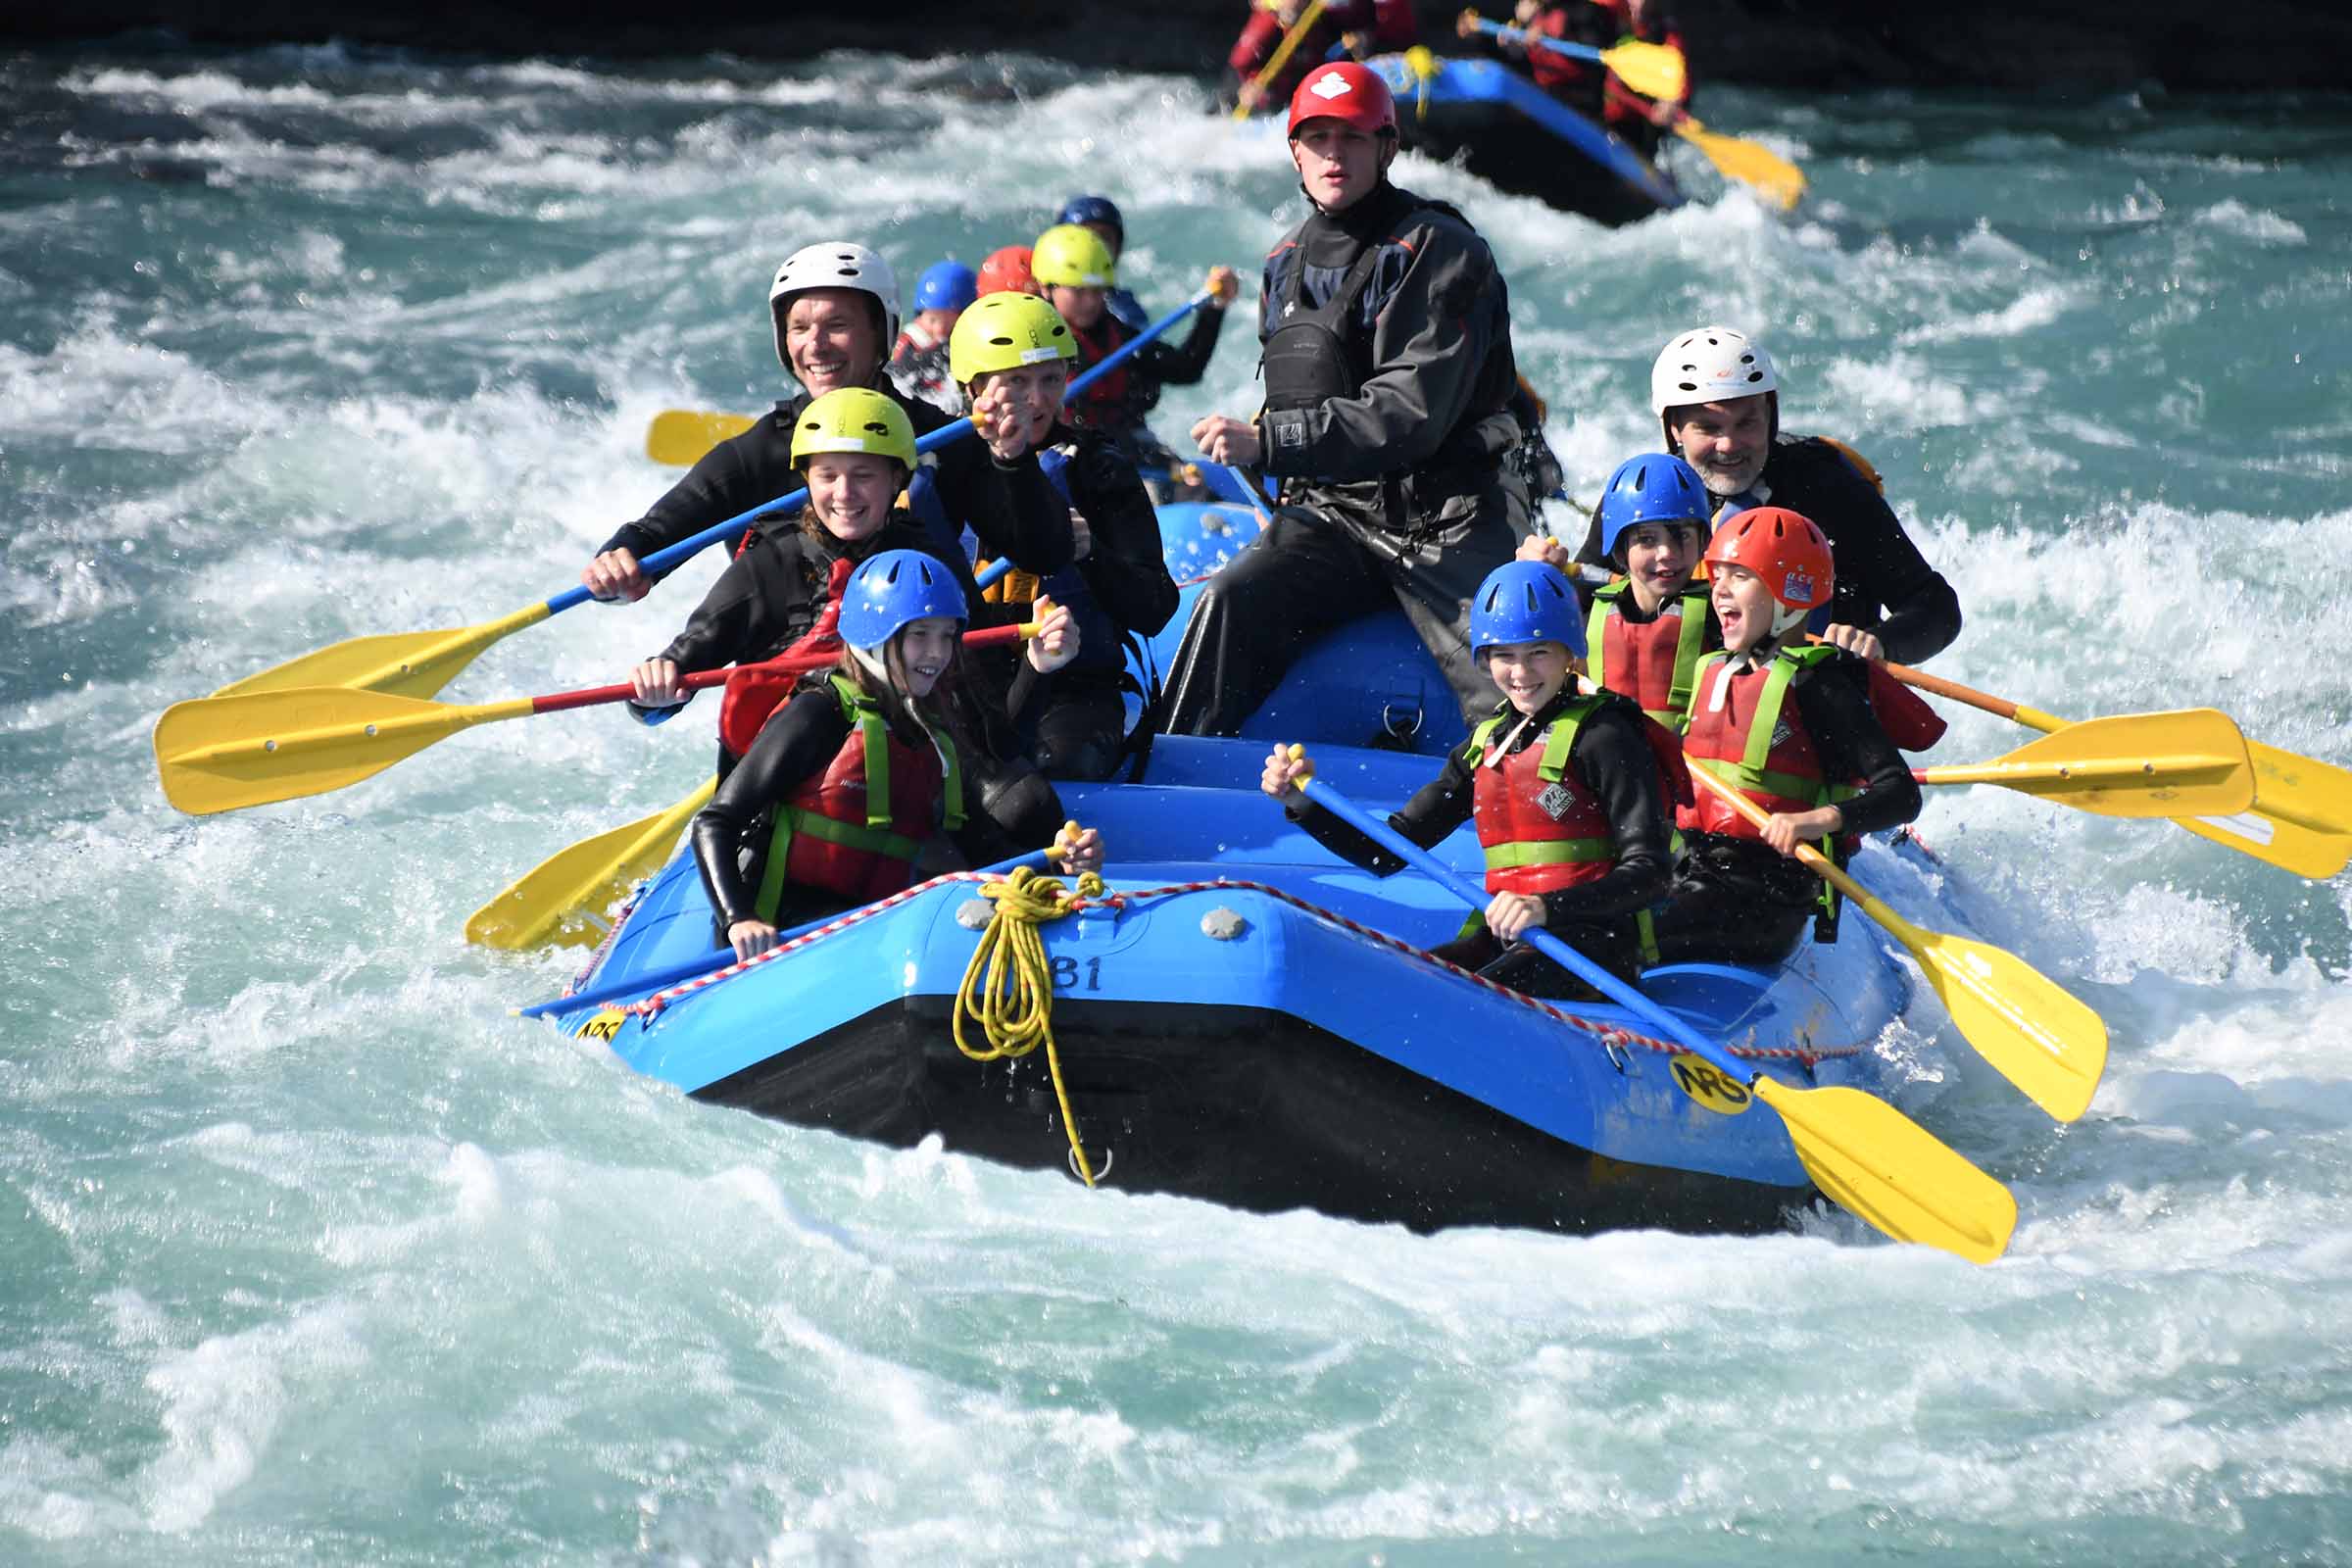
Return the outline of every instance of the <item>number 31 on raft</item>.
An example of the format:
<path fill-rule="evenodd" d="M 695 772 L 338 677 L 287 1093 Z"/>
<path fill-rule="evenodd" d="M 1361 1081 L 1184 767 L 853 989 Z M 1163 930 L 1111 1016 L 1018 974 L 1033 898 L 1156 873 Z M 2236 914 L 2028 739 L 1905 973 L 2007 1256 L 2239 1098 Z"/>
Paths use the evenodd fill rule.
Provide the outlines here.
<path fill-rule="evenodd" d="M 1747 1087 L 1729 1077 L 1699 1055 L 1687 1053 L 1671 1057 L 1670 1069 L 1675 1082 L 1690 1098 L 1708 1110 L 1725 1115 L 1737 1115 L 1746 1110 L 1753 1101 L 1753 1094 Z"/>

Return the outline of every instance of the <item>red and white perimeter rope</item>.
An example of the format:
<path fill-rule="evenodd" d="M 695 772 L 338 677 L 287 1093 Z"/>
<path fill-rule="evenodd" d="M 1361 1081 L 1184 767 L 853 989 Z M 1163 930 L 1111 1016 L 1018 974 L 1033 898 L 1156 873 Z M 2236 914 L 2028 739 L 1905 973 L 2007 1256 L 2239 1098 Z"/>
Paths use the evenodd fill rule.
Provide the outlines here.
<path fill-rule="evenodd" d="M 1583 1017 L 1486 978 L 1387 934 L 1361 924 L 1278 887 L 1249 879 L 1220 878 L 1116 892 L 1098 899 L 1075 898 L 1068 906 L 1074 910 L 1095 906 L 1125 907 L 1151 899 L 1197 893 L 1241 890 L 1256 892 L 1316 916 L 1375 946 L 1456 975 L 1503 1000 L 1532 1008 L 1561 1024 L 1596 1038 L 1603 1046 L 1643 1049 L 1671 1055 L 1683 1054 L 1687 1048 Z M 786 956 L 947 884 L 1006 881 L 1001 873 L 958 871 L 932 878 L 800 935 L 764 953 L 656 993 L 616 1009 L 623 1013 L 651 1017 L 675 1001 Z M 1820 1060 L 1860 1054 L 1862 1045 L 1800 1049 L 1728 1045 L 1724 1048 L 1734 1055 L 1758 1059 L 1792 1060 L 1808 1066 Z"/>

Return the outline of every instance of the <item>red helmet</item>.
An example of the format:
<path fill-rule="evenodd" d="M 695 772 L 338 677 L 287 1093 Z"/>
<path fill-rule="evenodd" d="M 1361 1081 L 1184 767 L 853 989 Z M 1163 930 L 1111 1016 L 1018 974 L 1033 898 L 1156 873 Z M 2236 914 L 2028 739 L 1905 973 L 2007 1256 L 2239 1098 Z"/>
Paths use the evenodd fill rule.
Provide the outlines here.
<path fill-rule="evenodd" d="M 1384 79 L 1369 68 L 1351 60 L 1315 68 L 1300 82 L 1290 103 L 1288 134 L 1295 136 L 1303 122 L 1320 118 L 1335 118 L 1355 129 L 1371 133 L 1397 134 L 1397 122 L 1393 94 Z"/>
<path fill-rule="evenodd" d="M 1830 542 L 1813 520 L 1787 509 L 1767 506 L 1742 511 L 1718 525 L 1704 559 L 1708 564 L 1736 564 L 1756 573 L 1774 599 L 1788 611 L 1803 612 L 1830 602 L 1836 579 Z"/>
<path fill-rule="evenodd" d="M 976 279 L 977 294 L 981 296 L 1002 292 L 1037 293 L 1038 289 L 1031 272 L 1032 246 L 1015 245 L 1002 248 L 990 254 L 978 270 Z"/>

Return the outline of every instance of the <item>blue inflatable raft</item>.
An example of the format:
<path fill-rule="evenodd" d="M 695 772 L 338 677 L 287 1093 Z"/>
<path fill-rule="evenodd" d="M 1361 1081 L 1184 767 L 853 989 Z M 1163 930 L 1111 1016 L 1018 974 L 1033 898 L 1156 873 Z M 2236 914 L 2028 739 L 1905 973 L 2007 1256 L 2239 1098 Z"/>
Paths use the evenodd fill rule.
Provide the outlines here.
<path fill-rule="evenodd" d="M 1102 831 L 1111 856 L 1105 894 L 1041 928 L 1067 1121 L 1044 1054 L 983 1062 L 958 1050 L 951 1019 L 991 907 L 978 889 L 1002 869 L 943 876 L 877 905 L 792 933 L 760 959 L 710 970 L 713 919 L 690 854 L 683 851 L 636 898 L 568 998 L 546 1008 L 567 1034 L 601 1039 L 631 1066 L 710 1101 L 893 1146 L 938 1136 L 950 1149 L 1019 1166 L 1075 1170 L 1071 1122 L 1100 1185 L 1272 1211 L 1297 1207 L 1418 1228 L 1493 1224 L 1579 1230 L 1633 1226 L 1741 1232 L 1779 1227 L 1812 1190 L 1780 1119 L 1613 1005 L 1538 1004 L 1441 963 L 1420 951 L 1456 933 L 1465 911 L 1427 879 L 1408 872 L 1385 880 L 1344 864 L 1295 827 L 1255 787 L 1269 739 L 1309 741 L 1323 778 L 1375 810 L 1394 809 L 1435 771 L 1431 756 L 1462 733 L 1444 683 L 1396 612 L 1344 627 L 1307 654 L 1243 740 L 1159 737 L 1137 781 L 1061 786 L 1071 814 Z M 1644 976 L 1645 993 L 1745 1059 L 1792 1084 L 1876 1088 L 1881 1061 L 1870 1046 L 1908 1001 L 1909 980 L 1874 924 L 1849 909 L 1836 944 L 1808 946 L 1778 971 L 1676 964 Z M 1247 507 L 1167 508 L 1163 524 L 1180 578 L 1256 530 Z M 1436 853 L 1475 878 L 1482 858 L 1467 829 Z M 1395 717 L 1409 693 L 1422 722 L 1401 735 Z"/>
<path fill-rule="evenodd" d="M 1507 192 L 1528 196 L 1614 226 L 1681 205 L 1685 199 L 1674 181 L 1615 134 L 1546 93 L 1527 77 L 1491 60 L 1440 60 L 1426 77 L 1403 56 L 1384 56 L 1368 63 L 1382 74 L 1396 96 L 1403 145 L 1444 162 L 1459 156 L 1466 170 Z"/>

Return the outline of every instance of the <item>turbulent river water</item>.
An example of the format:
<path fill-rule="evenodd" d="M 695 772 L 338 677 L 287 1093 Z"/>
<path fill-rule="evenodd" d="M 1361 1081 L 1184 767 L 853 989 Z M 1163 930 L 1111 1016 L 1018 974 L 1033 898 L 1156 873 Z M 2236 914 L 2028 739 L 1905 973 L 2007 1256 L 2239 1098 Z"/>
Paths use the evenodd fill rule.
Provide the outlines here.
<path fill-rule="evenodd" d="M 487 728 L 341 794 L 197 821 L 165 807 L 145 737 L 164 706 L 345 636 L 476 622 L 546 597 L 667 481 L 641 444 L 662 407 L 756 408 L 784 392 L 763 320 L 766 276 L 800 243 L 858 236 L 913 270 L 1032 236 L 1067 193 L 1108 191 L 1129 214 L 1128 282 L 1163 310 L 1221 260 L 1248 273 L 1300 203 L 1276 142 L 1231 128 L 1187 80 L 1084 74 L 1036 60 L 492 64 L 331 49 L 205 54 L 140 44 L 0 58 L 1 879 L 12 961 L 0 1063 L 0 1559 L 15 1563 L 1787 1562 L 1883 1558 L 2090 1562 L 2352 1562 L 2352 878 L 2314 885 L 2162 825 L 2109 822 L 1993 792 L 1938 793 L 1922 824 L 1949 871 L 1908 906 L 2010 946 L 2106 1013 L 2115 1058 L 2089 1115 L 2058 1129 L 1976 1060 L 1927 1000 L 1897 1032 L 1902 1105 L 2015 1188 L 2024 1216 L 2008 1258 L 1978 1269 L 1822 1212 L 1764 1240 L 1406 1231 L 1107 1194 L 929 1149 L 888 1152 L 699 1104 L 505 1009 L 558 989 L 578 956 L 495 956 L 461 941 L 467 911 L 555 847 L 677 800 L 708 760 L 703 740 L 589 712 Z M 1692 172 L 1706 202 L 1614 233 L 1410 159 L 1403 181 L 1465 206 L 1507 269 L 1519 348 L 1579 491 L 1650 438 L 1645 368 L 1670 332 L 1718 319 L 1762 333 L 1785 365 L 1787 422 L 1852 439 L 1964 601 L 1969 628 L 1938 670 L 2073 716 L 2213 704 L 2278 747 L 2352 760 L 2342 648 L 2352 545 L 2352 113 L 2340 102 L 1717 94 L 1702 109 L 1801 162 L 1815 196 L 1790 221 Z M 715 566 L 708 560 L 637 610 L 584 609 L 501 644 L 448 692 L 462 702 L 604 682 L 663 641 Z M 1248 331 L 1158 420 L 1253 407 Z M 2026 733 L 1960 710 L 1945 760 L 1995 756 Z"/>

